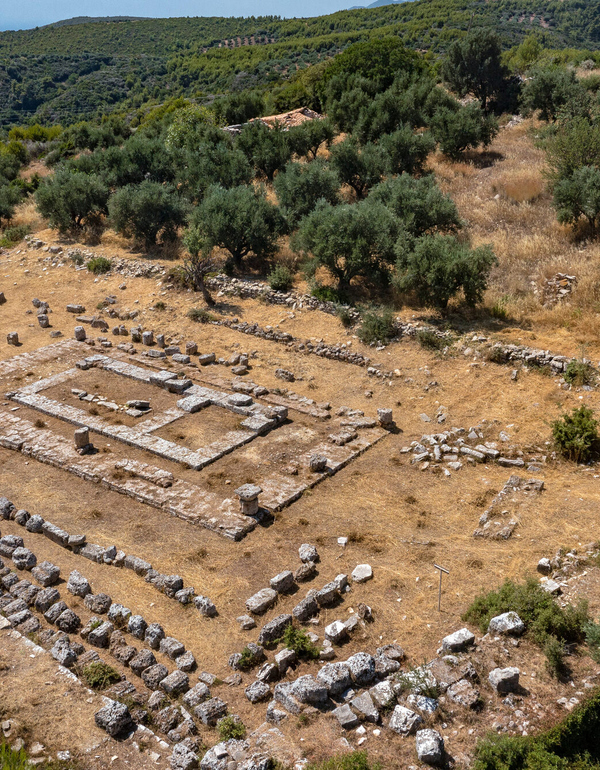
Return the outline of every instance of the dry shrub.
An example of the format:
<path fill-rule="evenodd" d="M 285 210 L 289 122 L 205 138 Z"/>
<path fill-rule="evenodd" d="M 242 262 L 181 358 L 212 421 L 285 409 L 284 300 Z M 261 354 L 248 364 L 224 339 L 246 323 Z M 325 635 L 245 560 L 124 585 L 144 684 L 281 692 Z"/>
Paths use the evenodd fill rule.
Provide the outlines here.
<path fill-rule="evenodd" d="M 513 172 L 495 186 L 499 193 L 510 202 L 514 204 L 532 203 L 538 200 L 544 192 L 546 185 L 539 170 L 538 169 L 528 170 L 524 169 L 522 170 Z"/>

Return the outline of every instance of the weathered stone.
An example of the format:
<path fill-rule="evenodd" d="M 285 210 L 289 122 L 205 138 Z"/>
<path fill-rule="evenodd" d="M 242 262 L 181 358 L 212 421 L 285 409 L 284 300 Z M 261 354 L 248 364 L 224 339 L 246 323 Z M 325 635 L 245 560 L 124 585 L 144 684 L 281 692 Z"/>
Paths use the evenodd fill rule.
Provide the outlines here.
<path fill-rule="evenodd" d="M 320 590 L 315 593 L 315 598 L 320 607 L 324 607 L 332 605 L 341 598 L 336 582 L 331 582 L 327 584 Z"/>
<path fill-rule="evenodd" d="M 57 619 L 62 613 L 68 609 L 66 604 L 62 601 L 57 601 L 48 608 L 44 614 L 44 618 L 51 624 L 55 624 Z"/>
<path fill-rule="evenodd" d="M 34 553 L 28 549 L 23 547 L 24 548 L 16 548 L 12 555 L 13 562 L 16 568 L 20 570 L 30 570 L 37 565 L 37 559 Z"/>
<path fill-rule="evenodd" d="M 383 427 L 388 427 L 393 425 L 393 413 L 392 409 L 386 408 L 378 408 L 377 413 L 379 424 Z"/>
<path fill-rule="evenodd" d="M 35 514 L 29 518 L 25 525 L 26 530 L 33 533 L 41 533 L 44 522 L 44 518 L 40 516 Z"/>
<path fill-rule="evenodd" d="M 317 573 L 317 568 L 315 562 L 308 562 L 303 564 L 294 572 L 294 579 L 298 582 L 304 582 L 312 579 Z"/>
<path fill-rule="evenodd" d="M 264 588 L 256 593 L 246 601 L 246 609 L 253 614 L 262 614 L 272 607 L 275 603 L 277 599 L 277 592 L 270 588 Z"/>
<path fill-rule="evenodd" d="M 235 619 L 240 625 L 241 630 L 250 630 L 256 627 L 256 623 L 254 619 L 248 615 L 242 615 Z"/>
<path fill-rule="evenodd" d="M 494 617 L 490 621 L 488 627 L 488 633 L 493 634 L 502 634 L 516 636 L 522 635 L 525 631 L 525 625 L 516 612 L 510 611 Z"/>
<path fill-rule="evenodd" d="M 29 512 L 24 509 L 19 509 L 14 515 L 14 521 L 21 526 L 25 526 L 30 517 Z"/>
<path fill-rule="evenodd" d="M 496 668 L 489 672 L 488 679 L 491 685 L 499 694 L 503 694 L 513 692 L 519 688 L 519 669 L 515 667 L 508 667 L 506 668 Z"/>
<path fill-rule="evenodd" d="M 175 660 L 178 669 L 185 672 L 189 672 L 193 671 L 196 667 L 196 659 L 191 651 L 187 651 L 184 653 Z"/>
<path fill-rule="evenodd" d="M 328 663 L 319 670 L 316 677 L 319 682 L 326 687 L 330 694 L 334 696 L 341 694 L 349 688 L 352 684 L 349 667 L 345 663 L 339 662 Z"/>
<path fill-rule="evenodd" d="M 76 596 L 82 597 L 82 598 L 91 593 L 91 588 L 88 580 L 77 571 L 75 570 L 70 573 L 69 579 L 67 585 L 67 590 L 72 594 Z"/>
<path fill-rule="evenodd" d="M 359 564 L 353 571 L 351 576 L 354 583 L 361 583 L 365 582 L 369 580 L 373 577 L 373 572 L 372 567 L 368 564 Z"/>
<path fill-rule="evenodd" d="M 154 717 L 154 722 L 160 731 L 167 734 L 179 724 L 182 722 L 183 717 L 180 711 L 176 706 L 170 705 L 158 712 Z"/>
<path fill-rule="evenodd" d="M 166 654 L 170 659 L 174 660 L 185 652 L 185 646 L 178 640 L 172 637 L 166 637 L 160 641 L 159 649 L 161 653 Z"/>
<path fill-rule="evenodd" d="M 377 654 L 381 656 L 385 656 L 393 660 L 398 661 L 402 661 L 405 657 L 405 653 L 401 646 L 395 643 L 392 643 L 379 648 L 377 648 Z"/>
<path fill-rule="evenodd" d="M 108 611 L 108 619 L 115 624 L 116 627 L 122 628 L 126 627 L 129 619 L 132 615 L 131 610 L 118 603 L 112 603 Z"/>
<path fill-rule="evenodd" d="M 52 657 L 65 667 L 70 668 L 77 660 L 77 655 L 66 638 L 62 638 L 57 640 L 51 650 L 50 650 Z"/>
<path fill-rule="evenodd" d="M 305 543 L 300 546 L 299 550 L 299 554 L 300 560 L 304 563 L 310 563 L 308 562 L 317 563 L 319 560 L 319 555 L 315 546 Z"/>
<path fill-rule="evenodd" d="M 175 592 L 174 597 L 177 601 L 184 605 L 190 604 L 194 598 L 195 593 L 195 589 L 192 587 L 186 587 L 188 588 L 183 588 Z"/>
<path fill-rule="evenodd" d="M 370 688 L 369 693 L 375 705 L 379 708 L 388 708 L 394 704 L 396 700 L 395 693 L 392 684 L 389 680 L 384 680 Z"/>
<path fill-rule="evenodd" d="M 227 704 L 217 697 L 213 697 L 194 708 L 194 713 L 205 725 L 214 726 L 220 718 L 226 714 L 227 710 Z"/>
<path fill-rule="evenodd" d="M 552 567 L 549 559 L 545 557 L 540 559 L 537 566 L 537 570 L 540 574 L 548 576 L 552 571 Z"/>
<path fill-rule="evenodd" d="M 286 628 L 292 624 L 292 615 L 283 614 L 276 617 L 263 626 L 259 635 L 258 642 L 260 645 L 269 644 L 282 637 Z"/>
<path fill-rule="evenodd" d="M 388 723 L 388 728 L 401 735 L 409 735 L 415 733 L 423 721 L 422 717 L 413 711 L 401 705 L 396 705 Z"/>
<path fill-rule="evenodd" d="M 196 770 L 198 767 L 198 758 L 195 751 L 181 743 L 177 743 L 173 748 L 173 752 L 168 759 L 171 770 Z"/>
<path fill-rule="evenodd" d="M 459 652 L 474 644 L 475 640 L 474 634 L 468 628 L 463 628 L 445 637 L 442 641 L 442 650 L 449 652 Z"/>
<path fill-rule="evenodd" d="M 194 603 L 199 612 L 203 615 L 207 617 L 215 617 L 218 613 L 215 605 L 208 597 L 200 595 L 194 598 Z"/>
<path fill-rule="evenodd" d="M 332 713 L 338 721 L 340 725 L 343 729 L 348 730 L 355 728 L 360 724 L 359 718 L 353 713 L 348 704 L 344 704 L 334 709 Z"/>
<path fill-rule="evenodd" d="M 18 334 L 15 330 L 15 332 L 9 332 L 6 337 L 7 341 L 7 344 L 13 346 L 18 346 L 19 344 L 19 339 Z"/>
<path fill-rule="evenodd" d="M 358 686 L 365 686 L 371 683 L 375 677 L 375 660 L 369 653 L 359 652 L 350 657 L 346 662 L 351 674 L 352 679 Z"/>
<path fill-rule="evenodd" d="M 144 683 L 149 689 L 154 690 L 158 689 L 161 681 L 168 675 L 168 670 L 163 664 L 156 664 L 144 669 L 141 673 L 141 677 Z"/>
<path fill-rule="evenodd" d="M 105 621 L 94 629 L 90 631 L 87 637 L 88 642 L 93 645 L 102 648 L 108 648 L 111 635 L 114 630 L 114 627 L 112 623 Z"/>
<path fill-rule="evenodd" d="M 253 704 L 264 700 L 270 697 L 271 693 L 269 686 L 264 681 L 257 680 L 245 688 L 245 696 Z"/>
<path fill-rule="evenodd" d="M 273 724 L 281 724 L 288 716 L 286 712 L 282 710 L 277 708 L 277 702 L 273 699 L 269 704 L 267 708 L 266 715 L 266 721 Z"/>
<path fill-rule="evenodd" d="M 322 455 L 314 454 L 309 459 L 309 467 L 312 472 L 317 473 L 321 473 L 325 471 L 327 467 L 328 458 Z"/>
<path fill-rule="evenodd" d="M 127 627 L 130 634 L 136 638 L 141 640 L 144 639 L 145 633 L 148 625 L 144 618 L 140 615 L 132 615 L 128 620 Z"/>
<path fill-rule="evenodd" d="M 351 699 L 351 706 L 362 715 L 365 720 L 376 724 L 379 720 L 379 713 L 373 701 L 369 692 L 365 692 Z"/>
<path fill-rule="evenodd" d="M 184 704 L 189 708 L 193 708 L 203 702 L 210 698 L 210 692 L 208 687 L 203 682 L 199 682 L 186 693 L 183 698 Z"/>
<path fill-rule="evenodd" d="M 348 633 L 348 630 L 343 622 L 337 620 L 325 627 L 324 633 L 326 639 L 335 644 L 338 644 L 346 638 Z"/>
<path fill-rule="evenodd" d="M 108 734 L 114 737 L 130 729 L 133 725 L 133 721 L 128 708 L 123 704 L 112 700 L 111 703 L 98 711 L 95 715 L 95 722 L 98 727 L 105 730 Z"/>
<path fill-rule="evenodd" d="M 142 649 L 137 654 L 130 662 L 130 667 L 139 677 L 148 668 L 153 667 L 156 663 L 156 659 L 152 651 L 147 649 Z"/>
<path fill-rule="evenodd" d="M 189 677 L 184 671 L 176 670 L 160 681 L 160 688 L 170 695 L 176 695 L 186 692 L 189 688 Z"/>
<path fill-rule="evenodd" d="M 42 527 L 42 531 L 47 538 L 63 547 L 67 547 L 69 534 L 68 533 L 47 521 L 45 521 Z"/>
<path fill-rule="evenodd" d="M 165 638 L 165 633 L 161 626 L 156 623 L 152 623 L 147 627 L 144 638 L 145 643 L 149 645 L 153 650 L 158 650 L 160 645 L 161 640 Z"/>
<path fill-rule="evenodd" d="M 411 693 L 407 698 L 407 704 L 413 708 L 415 708 L 422 713 L 433 714 L 438 708 L 439 704 L 437 699 Z"/>
<path fill-rule="evenodd" d="M 57 589 L 50 587 L 42 589 L 36 596 L 35 601 L 35 609 L 39 612 L 44 613 L 54 604 L 60 600 L 60 595 Z"/>
<path fill-rule="evenodd" d="M 123 566 L 126 568 L 133 570 L 137 574 L 141 576 L 145 576 L 148 571 L 152 568 L 149 563 L 135 556 L 127 555 L 125 558 Z"/>
<path fill-rule="evenodd" d="M 318 614 L 319 608 L 314 595 L 309 594 L 294 607 L 292 611 L 293 616 L 298 620 L 302 622 L 306 621 Z"/>
<path fill-rule="evenodd" d="M 465 679 L 461 679 L 450 686 L 447 690 L 446 695 L 454 702 L 466 708 L 475 709 L 480 705 L 480 693 L 470 682 Z"/>
<path fill-rule="evenodd" d="M 440 734 L 434 729 L 427 728 L 418 731 L 416 735 L 416 748 L 418 759 L 423 763 L 434 766 L 441 766 L 444 762 L 444 741 Z"/>
<path fill-rule="evenodd" d="M 328 695 L 327 688 L 310 675 L 304 675 L 295 680 L 292 684 L 292 693 L 295 698 L 302 703 L 318 705 L 326 702 Z"/>
<path fill-rule="evenodd" d="M 102 614 L 107 613 L 112 603 L 112 600 L 110 596 L 103 593 L 97 594 L 87 594 L 84 599 L 84 604 L 89 610 L 95 614 Z"/>
<path fill-rule="evenodd" d="M 375 658 L 376 675 L 382 677 L 388 676 L 396 672 L 400 669 L 400 663 L 396 660 L 391 659 L 383 655 L 376 655 Z"/>
<path fill-rule="evenodd" d="M 134 659 L 137 654 L 137 649 L 133 647 L 128 645 L 122 646 L 116 646 L 112 648 L 111 653 L 115 659 L 121 663 L 125 666 L 128 666 L 132 659 Z"/>
<path fill-rule="evenodd" d="M 294 588 L 295 584 L 293 573 L 288 570 L 280 573 L 270 580 L 270 584 L 271 588 L 279 593 L 285 593 Z"/>
<path fill-rule="evenodd" d="M 78 615 L 76 615 L 71 609 L 65 609 L 56 620 L 56 624 L 58 628 L 68 634 L 76 632 L 81 625 L 81 621 Z"/>
<path fill-rule="evenodd" d="M 82 342 L 86 340 L 86 332 L 84 327 L 82 326 L 76 326 L 74 329 L 74 336 L 76 340 Z"/>
<path fill-rule="evenodd" d="M 294 664 L 297 658 L 295 650 L 284 648 L 275 655 L 274 660 L 278 668 L 279 674 L 281 676 L 285 675 L 286 671 Z"/>

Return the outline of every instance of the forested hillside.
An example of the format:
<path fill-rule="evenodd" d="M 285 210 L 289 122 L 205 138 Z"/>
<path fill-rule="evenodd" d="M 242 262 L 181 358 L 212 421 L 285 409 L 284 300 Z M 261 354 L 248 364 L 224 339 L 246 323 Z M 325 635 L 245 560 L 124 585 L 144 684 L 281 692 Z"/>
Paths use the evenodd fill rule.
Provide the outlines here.
<path fill-rule="evenodd" d="M 450 42 L 473 25 L 492 26 L 500 33 L 507 48 L 521 41 L 533 29 L 543 34 L 546 46 L 597 49 L 600 45 L 600 3 L 596 0 L 566 0 L 559 2 L 504 0 L 487 4 L 477 0 L 419 0 L 409 3 L 343 12 L 315 18 L 284 20 L 278 17 L 219 18 L 188 18 L 93 22 L 0 33 L 0 126 L 33 121 L 66 124 L 122 109 L 132 110 L 147 102 L 160 102 L 177 95 L 196 98 L 219 92 L 272 85 L 321 60 L 329 58 L 353 42 L 372 38 L 398 34 L 408 46 L 437 53 L 445 50 Z"/>

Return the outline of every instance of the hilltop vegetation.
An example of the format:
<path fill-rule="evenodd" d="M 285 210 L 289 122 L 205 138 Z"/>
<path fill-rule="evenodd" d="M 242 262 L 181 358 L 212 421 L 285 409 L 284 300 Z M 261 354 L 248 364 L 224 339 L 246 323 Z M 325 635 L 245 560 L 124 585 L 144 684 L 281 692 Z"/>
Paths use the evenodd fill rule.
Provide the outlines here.
<path fill-rule="evenodd" d="M 566 0 L 558 2 L 503 0 L 487 4 L 474 0 L 415 0 L 415 2 L 349 11 L 307 19 L 282 19 L 278 17 L 149 19 L 133 21 L 94 21 L 0 34 L 0 126 L 33 120 L 65 124 L 115 111 L 135 109 L 148 102 L 160 102 L 178 95 L 200 99 L 210 94 L 253 87 L 268 88 L 317 63 L 327 59 L 353 43 L 377 37 L 398 36 L 411 48 L 443 53 L 451 41 L 465 34 L 475 17 L 478 26 L 491 26 L 501 34 L 505 49 L 521 41 L 533 29 L 542 33 L 546 47 L 596 50 L 600 45 L 600 3 L 596 0 Z"/>

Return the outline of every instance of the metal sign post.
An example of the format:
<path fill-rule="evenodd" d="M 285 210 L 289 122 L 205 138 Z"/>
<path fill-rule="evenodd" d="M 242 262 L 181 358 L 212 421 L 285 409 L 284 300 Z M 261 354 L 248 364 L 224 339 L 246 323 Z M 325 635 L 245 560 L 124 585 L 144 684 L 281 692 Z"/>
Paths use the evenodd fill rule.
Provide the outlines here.
<path fill-rule="evenodd" d="M 441 603 L 442 581 L 442 577 L 443 573 L 449 574 L 449 570 L 434 563 L 434 567 L 439 571 L 439 582 L 438 605 L 438 611 L 441 611 Z"/>

